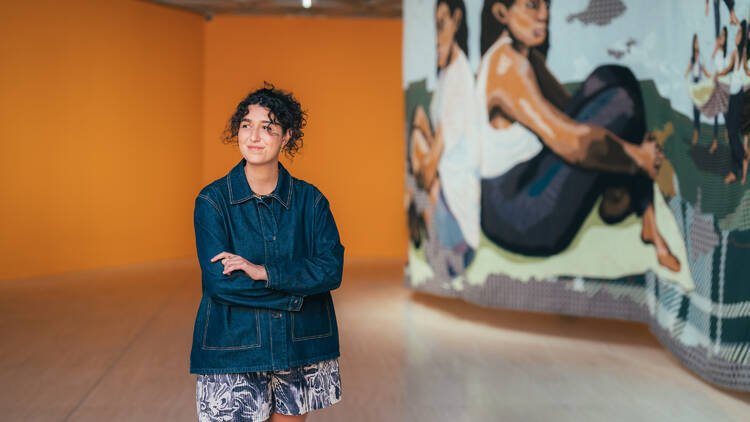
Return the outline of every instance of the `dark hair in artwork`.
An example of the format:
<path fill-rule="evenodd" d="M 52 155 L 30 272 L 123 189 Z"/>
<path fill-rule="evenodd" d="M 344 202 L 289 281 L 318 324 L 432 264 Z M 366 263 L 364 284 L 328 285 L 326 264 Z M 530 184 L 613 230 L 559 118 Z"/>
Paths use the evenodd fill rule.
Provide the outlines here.
<path fill-rule="evenodd" d="M 457 44 L 463 51 L 466 56 L 469 57 L 468 46 L 468 27 L 466 21 L 467 17 L 465 5 L 463 0 L 438 0 L 436 4 L 436 9 L 442 2 L 448 6 L 451 16 L 455 11 L 457 9 L 461 11 L 461 21 L 454 37 L 454 39 Z"/>
<path fill-rule="evenodd" d="M 500 36 L 506 28 L 504 24 L 498 21 L 492 13 L 492 8 L 494 4 L 499 2 L 503 4 L 508 8 L 513 6 L 515 0 L 485 0 L 482 11 L 481 19 L 480 53 L 483 57 L 485 53 Z M 549 46 L 549 29 L 544 41 L 541 45 L 532 48 L 531 51 L 536 50 L 546 57 Z M 543 0 L 549 6 L 550 0 Z"/>
<path fill-rule="evenodd" d="M 692 38 L 691 47 L 691 62 L 690 60 L 691 65 L 695 64 L 696 58 L 695 46 L 697 38 L 697 34 L 694 34 Z"/>
<path fill-rule="evenodd" d="M 728 37 L 727 27 L 723 25 L 722 30 L 724 37 L 724 41 L 722 45 L 723 55 L 723 57 L 726 57 L 727 51 L 727 47 L 728 41 L 727 37 Z"/>
<path fill-rule="evenodd" d="M 737 46 L 737 54 L 740 61 L 742 60 L 742 56 L 745 52 L 745 47 L 747 43 L 747 38 L 748 28 L 747 21 L 743 19 L 740 23 L 741 38 L 740 42 Z"/>
<path fill-rule="evenodd" d="M 242 119 L 247 114 L 249 105 L 258 105 L 269 109 L 269 120 L 273 123 L 281 126 L 283 134 L 290 130 L 290 137 L 283 150 L 289 157 L 293 157 L 302 146 L 303 130 L 307 122 L 307 113 L 301 109 L 300 103 L 293 97 L 292 93 L 277 89 L 270 83 L 264 81 L 264 87 L 252 92 L 238 104 L 225 129 L 221 139 L 226 143 L 237 143 L 237 137 Z"/>

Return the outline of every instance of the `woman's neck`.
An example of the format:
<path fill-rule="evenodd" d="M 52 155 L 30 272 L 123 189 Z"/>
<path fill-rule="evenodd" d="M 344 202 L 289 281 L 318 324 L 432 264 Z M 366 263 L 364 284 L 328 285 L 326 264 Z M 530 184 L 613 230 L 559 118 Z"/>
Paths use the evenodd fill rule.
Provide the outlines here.
<path fill-rule="evenodd" d="M 502 31 L 501 37 L 506 37 L 510 39 L 512 47 L 522 55 L 528 58 L 529 51 L 529 47 L 522 43 L 518 41 L 511 35 L 510 31 L 507 28 Z"/>
<path fill-rule="evenodd" d="M 278 162 L 276 160 L 270 163 L 261 165 L 251 165 L 246 162 L 244 166 L 244 172 L 249 185 L 252 191 L 257 195 L 269 195 L 275 190 L 278 179 Z"/>
<path fill-rule="evenodd" d="M 451 45 L 451 49 L 450 56 L 448 62 L 445 67 L 449 66 L 456 61 L 460 51 L 461 51 L 459 46 L 458 45 L 454 40 Z"/>

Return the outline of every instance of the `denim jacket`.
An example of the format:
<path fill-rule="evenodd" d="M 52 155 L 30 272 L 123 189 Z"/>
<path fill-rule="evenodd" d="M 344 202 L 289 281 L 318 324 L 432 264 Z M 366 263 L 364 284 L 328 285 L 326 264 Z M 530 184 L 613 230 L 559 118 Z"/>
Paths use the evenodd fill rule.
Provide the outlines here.
<path fill-rule="evenodd" d="M 233 373 L 276 370 L 332 359 L 339 356 L 338 329 L 330 290 L 338 288 L 341 282 L 344 250 L 327 200 L 315 186 L 294 177 L 280 164 L 277 185 L 273 193 L 259 198 L 254 195 L 246 179 L 243 158 L 226 176 L 213 182 L 201 190 L 195 202 L 194 219 L 197 253 L 202 275 L 202 296 L 195 322 L 190 364 L 190 373 Z M 268 280 L 254 280 L 240 270 L 224 275 L 222 261 L 210 262 L 211 258 L 223 251 L 233 253 L 266 268 Z"/>

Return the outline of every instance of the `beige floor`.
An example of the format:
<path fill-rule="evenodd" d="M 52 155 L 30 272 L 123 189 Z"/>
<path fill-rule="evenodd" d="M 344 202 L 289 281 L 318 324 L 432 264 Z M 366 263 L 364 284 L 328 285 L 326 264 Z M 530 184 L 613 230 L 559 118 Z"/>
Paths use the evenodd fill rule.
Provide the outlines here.
<path fill-rule="evenodd" d="M 555 316 L 482 308 L 459 301 L 415 293 L 402 286 L 402 262 L 348 260 L 343 286 L 334 293 L 342 343 L 341 371 L 344 395 L 342 403 L 310 415 L 309 421 L 750 421 L 750 393 L 737 393 L 715 388 L 688 372 L 661 347 L 645 326 L 632 323 Z M 200 293 L 199 271 L 192 259 L 0 282 L 0 421 L 195 421 L 194 377 L 188 374 L 188 359 L 194 314 Z"/>

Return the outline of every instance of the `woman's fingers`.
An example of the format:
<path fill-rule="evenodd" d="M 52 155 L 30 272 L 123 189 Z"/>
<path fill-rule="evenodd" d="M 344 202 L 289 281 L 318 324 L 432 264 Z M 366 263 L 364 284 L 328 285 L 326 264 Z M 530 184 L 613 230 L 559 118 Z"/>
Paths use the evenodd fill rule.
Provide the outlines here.
<path fill-rule="evenodd" d="M 236 270 L 243 270 L 243 264 L 241 263 L 235 262 L 227 265 L 225 265 L 223 272 L 224 274 L 228 274 Z"/>
<path fill-rule="evenodd" d="M 234 255 L 232 254 L 224 251 L 211 258 L 211 262 L 215 262 L 220 259 L 227 258 L 229 258 L 236 255 Z"/>
<path fill-rule="evenodd" d="M 229 258 L 223 258 L 221 261 L 222 264 L 226 266 L 227 265 L 233 264 L 239 262 L 237 257 L 231 257 Z"/>
<path fill-rule="evenodd" d="M 221 259 L 221 263 L 224 267 L 223 274 L 228 274 L 235 270 L 239 270 L 244 271 L 249 266 L 250 262 L 238 255 L 227 252 L 221 252 L 212 258 L 210 262 L 215 262 Z"/>
<path fill-rule="evenodd" d="M 228 274 L 236 270 L 240 270 L 244 271 L 249 262 L 240 256 L 234 255 L 233 257 L 229 258 L 222 259 L 222 263 L 224 266 L 223 274 Z"/>

